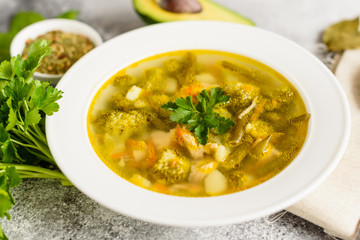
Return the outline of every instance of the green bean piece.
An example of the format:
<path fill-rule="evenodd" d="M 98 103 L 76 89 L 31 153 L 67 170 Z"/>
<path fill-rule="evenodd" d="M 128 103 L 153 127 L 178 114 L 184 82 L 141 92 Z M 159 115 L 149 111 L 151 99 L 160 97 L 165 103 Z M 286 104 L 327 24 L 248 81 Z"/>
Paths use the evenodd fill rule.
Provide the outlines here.
<path fill-rule="evenodd" d="M 179 74 L 178 79 L 179 84 L 184 85 L 190 85 L 196 81 L 195 79 L 195 75 L 196 71 L 195 70 L 196 56 L 194 53 L 188 52 L 186 54 L 182 69 Z"/>
<path fill-rule="evenodd" d="M 310 114 L 308 113 L 306 113 L 297 117 L 295 117 L 289 120 L 289 122 L 295 124 L 308 121 L 310 118 Z"/>
<path fill-rule="evenodd" d="M 245 128 L 244 130 L 245 125 L 243 119 L 238 119 L 234 127 L 234 130 L 231 136 L 231 138 L 228 144 L 233 147 L 238 146 L 240 144 L 245 132 Z"/>
<path fill-rule="evenodd" d="M 238 146 L 227 158 L 222 164 L 221 167 L 222 167 L 228 170 L 235 168 L 239 168 L 242 164 L 242 161 L 246 156 L 249 152 L 249 151 L 251 144 L 250 142 L 244 142 Z"/>
<path fill-rule="evenodd" d="M 269 145 L 270 140 L 272 136 L 273 135 L 269 135 L 269 136 L 262 140 L 254 147 L 252 151 L 252 155 L 256 156 L 254 157 L 259 157 L 263 155 L 266 152 Z"/>
<path fill-rule="evenodd" d="M 251 114 L 255 108 L 257 104 L 257 98 L 255 98 L 252 102 L 252 104 L 247 108 L 239 114 L 235 125 L 232 134 L 230 141 L 227 143 L 231 146 L 236 146 L 240 144 L 244 135 L 245 131 L 245 127 L 249 120 L 249 118 Z"/>
<path fill-rule="evenodd" d="M 267 92 L 280 86 L 278 84 L 277 76 L 271 74 L 266 71 L 262 70 L 255 66 L 251 64 L 243 63 L 245 62 L 239 63 L 235 63 L 227 61 L 222 61 L 221 63 L 222 67 L 223 67 L 240 76 L 243 76 L 250 80 L 249 83 L 257 84 L 261 83 L 266 85 L 266 87 L 262 88 L 262 92 L 265 88 Z"/>

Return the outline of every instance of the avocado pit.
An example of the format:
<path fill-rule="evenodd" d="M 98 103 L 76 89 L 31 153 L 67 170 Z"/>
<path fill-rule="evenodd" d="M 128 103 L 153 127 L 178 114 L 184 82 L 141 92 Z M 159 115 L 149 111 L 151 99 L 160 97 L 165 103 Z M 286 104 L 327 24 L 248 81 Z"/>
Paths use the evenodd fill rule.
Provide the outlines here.
<path fill-rule="evenodd" d="M 164 10 L 176 13 L 198 13 L 202 11 L 202 7 L 200 3 L 196 0 L 161 0 L 159 4 L 161 8 L 165 9 Z"/>

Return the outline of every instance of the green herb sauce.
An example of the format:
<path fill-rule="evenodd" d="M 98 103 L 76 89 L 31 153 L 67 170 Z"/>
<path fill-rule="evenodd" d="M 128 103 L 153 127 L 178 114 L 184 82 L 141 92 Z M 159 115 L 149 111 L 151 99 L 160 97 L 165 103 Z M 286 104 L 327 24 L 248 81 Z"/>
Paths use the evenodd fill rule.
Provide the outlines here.
<path fill-rule="evenodd" d="M 45 57 L 44 58 L 40 66 L 37 70 L 37 72 L 49 74 L 63 74 L 78 60 L 96 46 L 86 37 L 81 35 L 59 31 L 52 31 L 45 34 L 38 36 L 35 40 L 30 39 L 26 41 L 26 46 L 23 53 L 23 57 L 27 59 L 27 55 L 30 45 L 40 39 L 50 41 L 50 46 L 52 50 L 51 54 Z"/>

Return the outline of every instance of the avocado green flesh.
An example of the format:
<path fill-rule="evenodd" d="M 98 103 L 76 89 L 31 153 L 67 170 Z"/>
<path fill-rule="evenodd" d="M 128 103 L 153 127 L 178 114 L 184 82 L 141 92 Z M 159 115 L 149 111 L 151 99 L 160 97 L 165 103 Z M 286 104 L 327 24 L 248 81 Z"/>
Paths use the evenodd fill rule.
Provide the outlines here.
<path fill-rule="evenodd" d="M 232 22 L 240 23 L 248 25 L 255 25 L 254 22 L 249 19 L 218 4 L 208 0 L 198 0 L 202 7 L 202 11 L 199 13 L 175 13 L 167 11 L 161 8 L 158 4 L 159 0 L 132 0 L 136 11 L 142 19 L 146 22 L 151 24 L 156 23 L 173 21 L 190 20 L 212 20 Z"/>

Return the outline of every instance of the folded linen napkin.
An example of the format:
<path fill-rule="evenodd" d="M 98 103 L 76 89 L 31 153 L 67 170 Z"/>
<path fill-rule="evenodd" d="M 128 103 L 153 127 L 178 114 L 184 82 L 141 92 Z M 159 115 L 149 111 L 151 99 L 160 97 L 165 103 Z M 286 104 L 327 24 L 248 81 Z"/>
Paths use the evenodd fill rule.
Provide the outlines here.
<path fill-rule="evenodd" d="M 323 228 L 328 234 L 345 239 L 354 240 L 354 239 L 360 240 L 360 49 L 355 50 L 348 50 L 344 52 L 336 69 L 335 73 L 346 94 L 350 105 L 351 115 L 351 136 L 347 148 L 343 157 L 336 169 L 324 183 L 314 191 L 303 199 L 290 207 L 287 210 Z M 331 137 L 331 130 L 329 130 L 329 137 Z"/>

